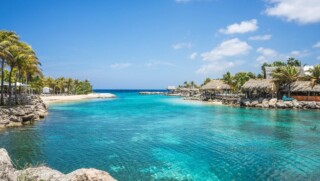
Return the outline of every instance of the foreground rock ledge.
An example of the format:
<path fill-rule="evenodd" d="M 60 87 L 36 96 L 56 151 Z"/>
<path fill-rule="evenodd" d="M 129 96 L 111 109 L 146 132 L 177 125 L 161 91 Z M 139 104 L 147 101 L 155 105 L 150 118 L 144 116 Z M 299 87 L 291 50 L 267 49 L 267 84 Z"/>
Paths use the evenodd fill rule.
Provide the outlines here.
<path fill-rule="evenodd" d="M 47 181 L 115 181 L 115 179 L 106 172 L 95 169 L 89 168 L 91 169 L 79 169 L 68 174 L 64 174 L 56 170 L 54 170 L 48 167 L 44 166 L 29 168 L 22 170 L 16 170 L 13 166 L 10 158 L 7 151 L 1 147 L 0 152 L 0 180 L 11 181 L 29 180 L 36 181 L 44 180 Z"/>

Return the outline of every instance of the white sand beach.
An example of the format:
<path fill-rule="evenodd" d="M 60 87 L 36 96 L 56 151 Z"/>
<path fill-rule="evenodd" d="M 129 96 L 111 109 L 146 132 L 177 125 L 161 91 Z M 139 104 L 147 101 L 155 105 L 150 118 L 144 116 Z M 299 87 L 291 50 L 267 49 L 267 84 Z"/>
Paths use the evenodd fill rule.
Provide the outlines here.
<path fill-rule="evenodd" d="M 92 94 L 82 95 L 57 95 L 41 96 L 41 99 L 47 104 L 61 102 L 69 102 L 82 100 L 91 99 L 102 99 L 113 98 L 117 97 L 113 94 L 109 93 L 97 94 L 99 93 L 90 93 Z"/>

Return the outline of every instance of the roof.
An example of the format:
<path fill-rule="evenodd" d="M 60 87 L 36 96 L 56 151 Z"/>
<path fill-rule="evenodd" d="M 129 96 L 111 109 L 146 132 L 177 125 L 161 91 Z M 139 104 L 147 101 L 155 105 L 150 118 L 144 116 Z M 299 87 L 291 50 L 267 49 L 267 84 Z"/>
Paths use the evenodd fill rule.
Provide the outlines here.
<path fill-rule="evenodd" d="M 200 89 L 194 88 L 177 88 L 181 91 L 198 91 Z"/>
<path fill-rule="evenodd" d="M 272 79 L 250 79 L 242 86 L 242 90 L 245 91 L 254 91 L 254 90 L 266 92 L 276 92 L 278 89 L 277 85 L 275 83 Z"/>
<path fill-rule="evenodd" d="M 225 83 L 221 80 L 211 80 L 210 82 L 201 87 L 201 90 L 229 90 L 232 88 L 227 84 Z"/>
<path fill-rule="evenodd" d="M 266 77 L 264 78 L 268 79 L 272 79 L 272 77 L 273 71 L 274 71 L 278 68 L 280 67 L 275 67 L 275 66 L 273 67 L 265 67 L 265 72 L 266 76 L 265 74 Z M 303 77 L 305 74 L 304 68 L 302 67 L 295 67 L 300 73 L 299 72 L 299 77 Z"/>
<path fill-rule="evenodd" d="M 317 84 L 312 87 L 312 85 L 311 81 L 297 81 L 291 84 L 291 92 L 320 92 L 320 84 Z M 285 88 L 284 90 L 283 88 L 283 91 L 287 91 L 288 89 L 289 88 Z"/>

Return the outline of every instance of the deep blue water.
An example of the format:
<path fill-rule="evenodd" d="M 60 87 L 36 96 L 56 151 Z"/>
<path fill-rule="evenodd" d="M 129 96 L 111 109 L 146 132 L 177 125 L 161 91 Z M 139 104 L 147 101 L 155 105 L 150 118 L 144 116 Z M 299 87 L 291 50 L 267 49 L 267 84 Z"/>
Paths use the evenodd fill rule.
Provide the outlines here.
<path fill-rule="evenodd" d="M 196 103 L 188 103 L 177 97 L 169 97 L 158 95 L 147 96 L 138 95 L 136 91 L 111 91 L 119 97 L 115 99 L 105 100 L 96 100 L 50 105 L 49 116 L 43 121 L 27 127 L 12 129 L 0 132 L 0 147 L 5 147 L 18 167 L 28 163 L 43 163 L 62 172 L 67 173 L 82 167 L 92 167 L 107 171 L 118 180 L 264 180 L 316 180 L 320 178 L 320 111 L 269 110 L 236 108 L 224 106 L 213 106 Z"/>

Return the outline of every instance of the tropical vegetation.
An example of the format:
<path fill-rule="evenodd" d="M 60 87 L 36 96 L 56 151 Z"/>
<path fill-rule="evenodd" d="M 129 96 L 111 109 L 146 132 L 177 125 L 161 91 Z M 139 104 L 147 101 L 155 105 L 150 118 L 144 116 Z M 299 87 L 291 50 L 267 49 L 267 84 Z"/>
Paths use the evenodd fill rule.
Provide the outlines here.
<path fill-rule="evenodd" d="M 18 104 L 18 94 L 41 94 L 43 86 L 47 86 L 51 88 L 53 93 L 83 94 L 86 94 L 92 91 L 92 86 L 88 80 L 82 81 L 69 78 L 68 79 L 61 77 L 56 79 L 50 78 L 45 78 L 40 67 L 41 65 L 35 52 L 32 47 L 28 44 L 20 40 L 19 36 L 14 32 L 10 31 L 0 30 L 0 58 L 1 90 L 0 106 L 5 106 L 5 94 L 8 94 L 8 105 L 9 107 L 15 104 Z M 4 85 L 7 81 L 8 86 Z"/>

